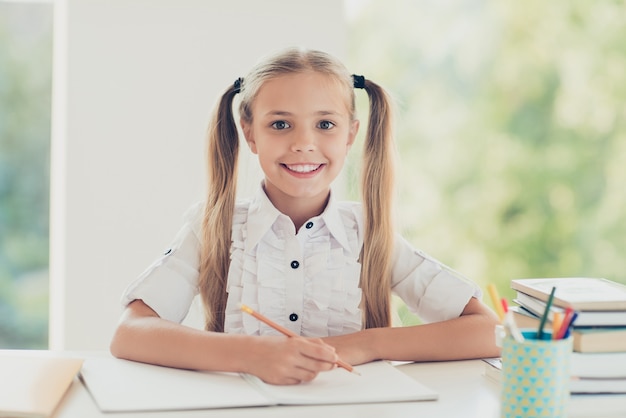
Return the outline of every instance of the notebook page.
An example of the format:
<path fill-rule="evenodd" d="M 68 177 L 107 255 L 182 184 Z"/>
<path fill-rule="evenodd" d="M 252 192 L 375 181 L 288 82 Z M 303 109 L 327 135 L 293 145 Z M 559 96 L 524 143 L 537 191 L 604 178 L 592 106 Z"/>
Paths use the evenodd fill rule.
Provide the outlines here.
<path fill-rule="evenodd" d="M 364 403 L 435 400 L 439 396 L 435 392 L 396 368 L 388 362 L 378 361 L 354 367 L 361 375 L 351 373 L 340 367 L 327 372 L 322 372 L 311 382 L 290 386 L 278 386 L 266 384 L 254 376 L 244 375 L 246 379 L 255 385 L 270 398 L 274 399 L 277 403 L 286 405 Z"/>
<path fill-rule="evenodd" d="M 104 412 L 176 410 L 186 410 L 269 405 L 274 403 L 244 380 L 238 374 L 194 371 L 163 367 L 113 358 L 87 358 L 81 371 L 81 378 L 99 408 Z"/>

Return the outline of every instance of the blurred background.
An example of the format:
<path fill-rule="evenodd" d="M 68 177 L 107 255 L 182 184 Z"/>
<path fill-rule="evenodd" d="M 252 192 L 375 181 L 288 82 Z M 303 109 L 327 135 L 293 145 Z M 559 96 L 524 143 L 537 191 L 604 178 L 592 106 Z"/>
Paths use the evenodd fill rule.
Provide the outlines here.
<path fill-rule="evenodd" d="M 49 216 L 52 62 L 52 37 L 53 3 L 0 2 L 0 348 L 48 348 L 49 244 Z"/>
<path fill-rule="evenodd" d="M 429 1 L 425 0 L 346 0 L 343 7 L 347 43 L 342 58 L 354 73 L 360 73 L 386 87 L 396 101 L 396 127 L 398 152 L 398 227 L 412 243 L 483 286 L 494 282 L 503 296 L 514 297 L 508 283 L 512 278 L 594 276 L 626 283 L 626 35 L 626 7 L 623 1 L 532 0 L 521 2 L 486 0 Z M 54 2 L 0 1 L 0 348 L 47 348 L 49 343 L 49 244 L 51 116 Z M 346 170 L 345 183 L 352 186 L 358 177 L 359 151 L 355 146 Z M 359 94 L 360 118 L 367 119 L 367 101 Z M 346 186 L 346 195 L 358 199 L 356 187 Z M 400 307 L 405 323 L 415 320 Z"/>

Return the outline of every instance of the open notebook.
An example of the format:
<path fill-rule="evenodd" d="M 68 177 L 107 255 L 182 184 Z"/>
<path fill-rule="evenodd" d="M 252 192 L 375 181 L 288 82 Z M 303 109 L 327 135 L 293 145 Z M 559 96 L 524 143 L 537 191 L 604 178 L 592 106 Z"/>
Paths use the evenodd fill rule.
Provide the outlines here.
<path fill-rule="evenodd" d="M 320 374 L 314 381 L 294 386 L 277 386 L 265 384 L 256 377 L 242 374 L 191 371 L 157 366 L 111 358 L 88 358 L 81 369 L 81 378 L 100 409 L 105 412 L 204 409 L 272 405 L 298 405 L 389 402 L 433 400 L 437 399 L 437 393 L 426 387 L 386 362 L 379 361 L 355 367 L 362 376 L 357 375 L 340 368 Z"/>
<path fill-rule="evenodd" d="M 36 351 L 0 351 L 0 417 L 46 417 L 51 416 L 83 364 L 83 359 L 41 355 Z"/>

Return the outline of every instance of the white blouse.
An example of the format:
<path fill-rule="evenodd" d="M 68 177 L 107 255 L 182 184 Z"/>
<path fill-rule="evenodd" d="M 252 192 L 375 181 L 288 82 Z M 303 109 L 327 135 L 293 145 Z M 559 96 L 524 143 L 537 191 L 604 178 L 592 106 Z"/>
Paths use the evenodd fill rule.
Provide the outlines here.
<path fill-rule="evenodd" d="M 334 201 L 332 194 L 324 213 L 307 221 L 296 233 L 292 220 L 275 208 L 261 188 L 254 198 L 237 203 L 233 221 L 231 259 L 227 283 L 228 296 L 224 332 L 254 335 L 277 334 L 275 330 L 239 310 L 238 305 L 243 303 L 300 335 L 319 337 L 345 334 L 362 330 L 361 291 L 359 287 L 360 267 L 358 259 L 363 242 L 362 208 L 359 203 Z M 199 290 L 198 285 L 203 204 L 198 203 L 187 212 L 184 225 L 177 235 L 170 249 L 127 287 L 121 301 L 125 305 L 136 299 L 141 299 L 161 317 L 176 322 L 182 322 Z M 472 296 L 480 298 L 482 294 L 477 286 L 422 252 L 415 249 L 399 235 L 394 248 L 391 288 L 424 322 L 435 322 L 458 317 Z"/>

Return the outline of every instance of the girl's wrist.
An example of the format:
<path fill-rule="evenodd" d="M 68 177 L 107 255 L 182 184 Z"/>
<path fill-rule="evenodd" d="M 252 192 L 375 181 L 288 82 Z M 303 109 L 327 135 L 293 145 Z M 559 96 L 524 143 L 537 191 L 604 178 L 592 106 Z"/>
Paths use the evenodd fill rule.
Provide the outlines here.
<path fill-rule="evenodd" d="M 371 361 L 379 360 L 384 358 L 382 351 L 381 343 L 383 336 L 383 328 L 369 328 L 362 332 L 364 339 L 362 345 L 366 352 L 366 357 Z"/>
<path fill-rule="evenodd" d="M 258 353 L 263 352 L 263 348 L 258 345 L 263 344 L 263 338 L 256 336 L 242 335 L 240 341 L 238 341 L 237 351 L 235 356 L 237 360 L 237 369 L 242 373 L 253 374 L 254 363 L 256 362 L 255 355 Z"/>
<path fill-rule="evenodd" d="M 238 373 L 250 373 L 252 369 L 251 364 L 254 354 L 258 352 L 257 346 L 259 339 L 252 336 L 244 335 L 231 335 L 221 334 L 220 337 L 225 344 L 222 345 L 221 366 L 218 368 L 224 371 Z M 217 370 L 213 367 L 212 369 Z"/>

